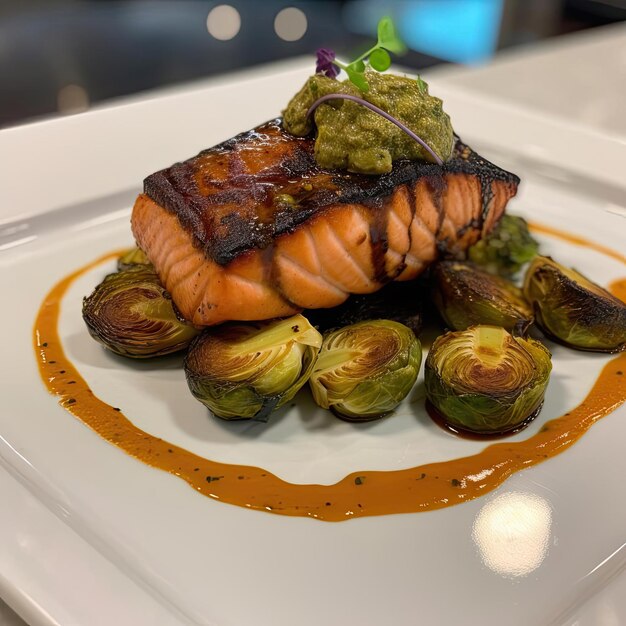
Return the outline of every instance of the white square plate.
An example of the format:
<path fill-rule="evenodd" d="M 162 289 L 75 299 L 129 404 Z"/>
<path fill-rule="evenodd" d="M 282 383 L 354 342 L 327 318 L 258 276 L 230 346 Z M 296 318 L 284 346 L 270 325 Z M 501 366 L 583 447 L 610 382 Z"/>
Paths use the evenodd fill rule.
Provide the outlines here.
<path fill-rule="evenodd" d="M 466 504 L 426 513 L 363 518 L 336 523 L 273 515 L 228 505 L 201 496 L 176 477 L 143 465 L 103 440 L 56 404 L 40 382 L 32 345 L 32 324 L 41 300 L 55 281 L 101 254 L 133 243 L 128 223 L 131 203 L 145 175 L 277 115 L 311 69 L 298 62 L 198 88 L 2 132 L 0 140 L 3 179 L 0 190 L 0 291 L 3 295 L 0 449 L 6 498 L 0 521 L 8 537 L 0 593 L 33 623 L 274 625 L 353 624 L 499 625 L 592 623 L 601 610 L 618 620 L 626 615 L 624 601 L 611 596 L 596 609 L 591 598 L 609 591 L 626 561 L 623 548 L 626 508 L 624 496 L 626 407 L 618 408 L 563 454 L 511 477 L 500 488 Z M 308 407 L 293 409 L 266 425 L 225 424 L 213 419 L 189 396 L 177 359 L 151 364 L 129 364 L 104 352 L 88 335 L 80 316 L 81 300 L 112 266 L 93 269 L 72 286 L 64 301 L 60 328 L 66 350 L 99 397 L 122 409 L 140 428 L 209 458 L 261 466 L 293 482 L 332 483 L 354 470 L 396 469 L 475 453 L 484 443 L 452 438 L 428 422 L 419 410 L 406 404 L 394 417 L 362 428 L 308 414 Z M 524 178 L 520 195 L 509 204 L 510 211 L 624 252 L 626 222 L 620 213 L 626 193 L 620 165 L 626 160 L 625 145 L 600 135 L 434 84 L 430 90 L 443 98 L 457 131 L 476 150 Z M 552 345 L 555 366 L 543 413 L 518 439 L 523 439 L 582 400 L 609 356 L 585 354 Z M 604 254 L 542 235 L 543 250 L 604 284 L 626 275 L 626 267 Z M 66 592 L 80 581 L 82 593 Z"/>

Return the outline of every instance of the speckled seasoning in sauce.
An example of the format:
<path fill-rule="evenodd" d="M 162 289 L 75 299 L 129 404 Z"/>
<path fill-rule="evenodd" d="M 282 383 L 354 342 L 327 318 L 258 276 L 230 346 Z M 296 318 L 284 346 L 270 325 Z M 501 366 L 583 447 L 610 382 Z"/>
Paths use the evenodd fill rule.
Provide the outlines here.
<path fill-rule="evenodd" d="M 35 350 L 42 379 L 51 393 L 58 396 L 59 404 L 107 440 L 144 463 L 179 476 L 204 495 L 235 505 L 289 516 L 306 516 L 328 521 L 342 521 L 356 517 L 425 511 L 446 507 L 481 496 L 494 489 L 512 474 L 558 454 L 576 442 L 596 421 L 612 412 L 626 400 L 626 353 L 621 353 L 605 365 L 589 394 L 581 404 L 559 418 L 548 421 L 538 433 L 523 441 L 501 442 L 487 446 L 482 452 L 471 456 L 394 471 L 356 471 L 333 485 L 292 484 L 259 467 L 220 463 L 203 458 L 137 428 L 121 411 L 96 397 L 71 361 L 66 357 L 58 330 L 61 301 L 71 284 L 79 277 L 99 264 L 119 256 L 119 251 L 104 256 L 71 274 L 55 285 L 43 301 L 35 322 L 34 333 Z M 596 250 L 626 264 L 626 257 L 602 246 L 539 224 L 532 224 L 533 231 Z M 626 302 L 626 278 L 611 283 L 609 290 Z"/>

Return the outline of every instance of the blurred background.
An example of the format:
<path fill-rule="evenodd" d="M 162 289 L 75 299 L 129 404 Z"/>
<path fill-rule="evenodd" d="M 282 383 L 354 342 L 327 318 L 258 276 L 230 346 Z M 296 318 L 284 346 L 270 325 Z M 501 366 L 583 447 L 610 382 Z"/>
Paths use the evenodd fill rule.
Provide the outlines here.
<path fill-rule="evenodd" d="M 442 63 L 483 64 L 501 50 L 626 19 L 626 0 L 310 0 L 305 2 L 266 0 L 227 0 L 223 3 L 204 0 L 0 0 L 0 128 L 15 125 L 46 116 L 74 113 L 118 97 L 188 82 L 272 61 L 314 53 L 319 46 L 334 48 L 340 58 L 351 59 L 371 46 L 378 19 L 385 13 L 392 16 L 410 50 L 398 63 L 417 71 Z"/>

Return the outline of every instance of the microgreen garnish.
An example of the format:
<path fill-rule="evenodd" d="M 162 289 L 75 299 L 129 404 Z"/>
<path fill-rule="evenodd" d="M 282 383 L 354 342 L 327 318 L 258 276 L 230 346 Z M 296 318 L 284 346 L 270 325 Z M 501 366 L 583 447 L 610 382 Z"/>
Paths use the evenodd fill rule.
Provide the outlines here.
<path fill-rule="evenodd" d="M 443 161 L 434 151 L 430 146 L 401 121 L 396 118 L 387 112 L 368 101 L 362 98 L 348 94 L 336 93 L 325 95 L 316 100 L 307 111 L 307 118 L 311 115 L 319 105 L 326 101 L 334 99 L 341 99 L 353 101 L 367 108 L 383 117 L 394 124 L 424 148 L 434 159 L 439 166 L 443 165 Z"/>
<path fill-rule="evenodd" d="M 326 48 L 321 48 L 317 50 L 316 73 L 323 74 L 331 78 L 335 78 L 339 74 L 340 68 L 335 63 L 335 53 L 333 50 Z"/>
<path fill-rule="evenodd" d="M 367 92 L 370 88 L 365 76 L 366 65 L 379 72 L 385 71 L 390 67 L 391 59 L 389 52 L 400 54 L 406 52 L 406 46 L 398 36 L 392 19 L 386 16 L 379 21 L 377 29 L 378 39 L 377 44 L 347 65 L 337 61 L 334 51 L 324 48 L 317 50 L 317 59 L 316 72 L 334 78 L 338 75 L 340 69 L 344 70 L 352 83 L 363 92 Z"/>

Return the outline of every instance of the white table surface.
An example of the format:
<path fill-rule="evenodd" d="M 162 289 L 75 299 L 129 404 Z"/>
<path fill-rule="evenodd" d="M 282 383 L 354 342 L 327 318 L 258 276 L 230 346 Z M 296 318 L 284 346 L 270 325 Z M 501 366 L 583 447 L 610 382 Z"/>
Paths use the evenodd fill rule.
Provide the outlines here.
<path fill-rule="evenodd" d="M 459 87 L 495 99 L 549 115 L 604 133 L 619 137 L 626 142 L 626 25 L 615 25 L 560 38 L 535 45 L 517 48 L 503 53 L 487 66 L 475 68 L 448 66 L 432 69 L 425 77 L 437 84 Z M 3 544 L 0 548 L 0 566 L 10 559 L 24 566 L 23 593 L 36 593 L 36 589 L 28 588 L 27 567 L 37 567 L 36 558 L 28 544 L 29 533 L 36 533 L 38 507 L 43 506 L 11 477 L 0 471 L 0 493 L 13 492 L 19 505 L 9 511 L 0 511 L 0 525 L 3 529 Z M 626 594 L 626 575 L 623 571 L 596 597 L 587 602 L 581 612 L 571 616 L 563 626 L 578 624 L 626 624 L 623 601 L 620 616 L 614 613 L 616 604 L 611 604 L 610 597 L 618 598 Z M 0 599 L 0 626 L 26 626 L 25 622 Z M 63 625 L 62 598 L 63 590 L 59 590 L 60 606 L 54 607 L 59 625 Z M 68 564 L 80 569 L 80 553 L 73 556 Z M 4 598 L 12 606 L 24 605 L 17 598 Z M 89 588 L 90 572 L 85 572 L 85 585 Z M 59 532 L 63 532 L 62 523 L 59 519 Z M 609 604 L 612 614 L 606 614 Z M 104 562 L 100 565 L 105 568 L 109 565 Z M 0 224 L 3 217 L 0 207 Z"/>

